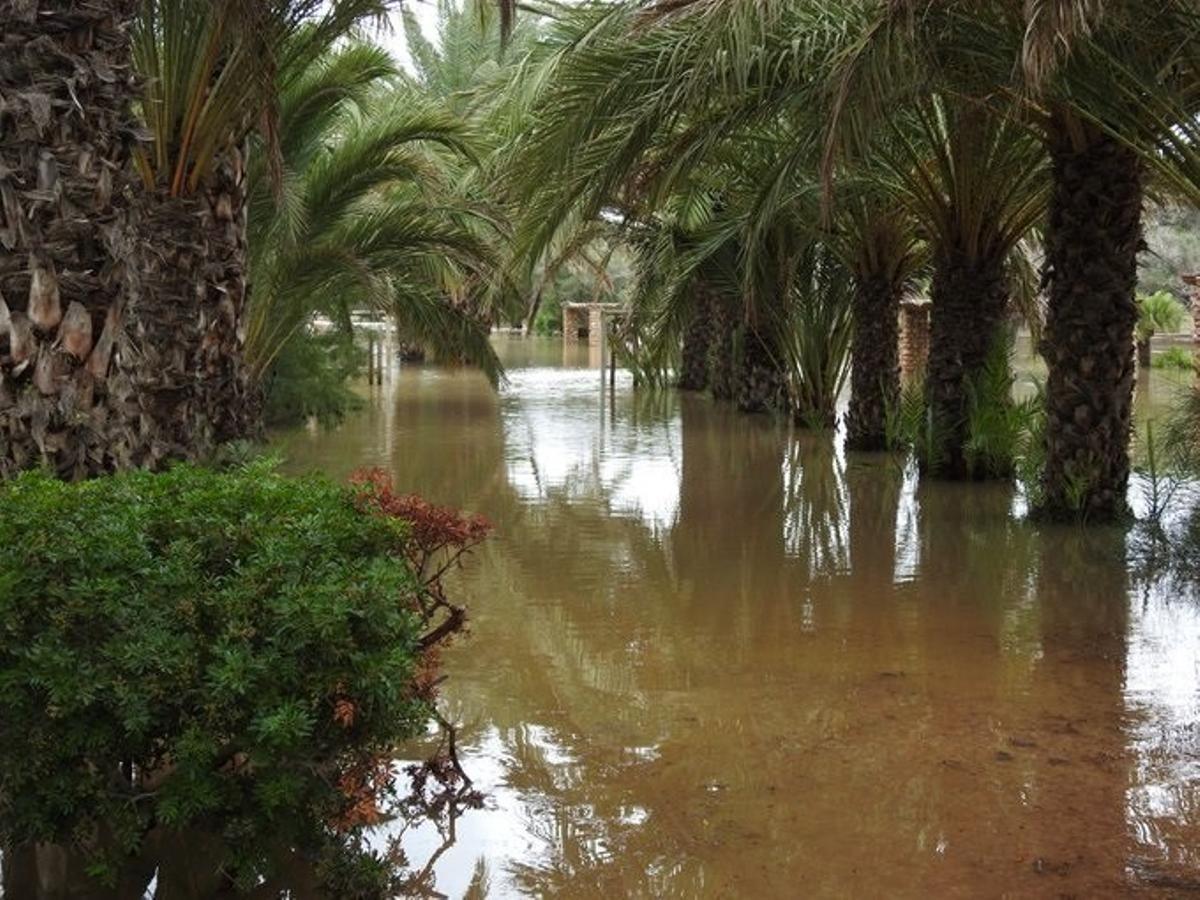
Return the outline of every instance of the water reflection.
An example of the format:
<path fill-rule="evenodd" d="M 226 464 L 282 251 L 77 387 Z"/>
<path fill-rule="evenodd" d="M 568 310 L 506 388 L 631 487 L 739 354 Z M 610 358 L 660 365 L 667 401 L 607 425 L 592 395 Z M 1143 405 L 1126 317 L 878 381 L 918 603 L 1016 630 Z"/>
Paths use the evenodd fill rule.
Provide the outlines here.
<path fill-rule="evenodd" d="M 294 465 L 343 475 L 359 465 L 387 466 L 401 484 L 492 517 L 499 534 L 465 571 L 458 587 L 472 599 L 473 633 L 448 659 L 447 711 L 464 726 L 465 762 L 488 798 L 484 809 L 464 815 L 433 869 L 443 894 L 614 896 L 794 896 L 800 883 L 806 895 L 1115 895 L 1137 889 L 1175 891 L 1200 884 L 1200 613 L 1195 595 L 1157 582 L 1130 583 L 1125 535 L 1111 530 L 1035 529 L 1012 519 L 1013 491 L 1003 486 L 922 484 L 887 457 L 846 457 L 829 437 L 796 433 L 692 397 L 636 398 L 624 379 L 606 396 L 584 350 L 527 340 L 504 345 L 511 381 L 498 397 L 471 373 L 417 369 L 378 389 L 369 408 L 333 434 L 295 433 L 279 440 Z M 443 838 L 424 827 L 405 838 L 410 859 L 429 858 Z"/>

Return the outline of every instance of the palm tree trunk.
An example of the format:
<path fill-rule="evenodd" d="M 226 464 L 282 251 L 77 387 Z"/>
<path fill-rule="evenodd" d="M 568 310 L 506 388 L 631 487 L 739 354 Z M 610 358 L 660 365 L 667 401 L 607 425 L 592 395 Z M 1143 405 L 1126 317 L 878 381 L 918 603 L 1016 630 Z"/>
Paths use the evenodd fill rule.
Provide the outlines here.
<path fill-rule="evenodd" d="M 218 443 L 261 436 L 262 403 L 257 387 L 251 380 L 245 361 L 245 313 L 249 290 L 247 266 L 247 207 L 245 153 L 235 151 L 221 157 L 204 191 L 202 221 L 211 244 L 212 279 L 202 307 L 202 341 L 198 356 L 202 410 L 213 426 L 215 439 Z"/>
<path fill-rule="evenodd" d="M 528 304 L 526 314 L 522 324 L 522 329 L 524 334 L 528 335 L 533 333 L 537 317 L 542 303 L 545 286 L 545 280 L 541 280 L 537 284 L 532 293 Z"/>
<path fill-rule="evenodd" d="M 705 285 L 698 281 L 695 285 L 693 306 L 690 319 L 684 331 L 682 349 L 681 366 L 677 386 L 680 390 L 701 391 L 708 387 L 709 377 L 709 353 L 713 335 L 713 323 L 711 306 Z"/>
<path fill-rule="evenodd" d="M 709 386 L 715 400 L 733 400 L 735 395 L 734 370 L 735 366 L 737 317 L 730 301 L 715 291 L 710 291 L 708 297 L 713 336 L 708 351 Z"/>
<path fill-rule="evenodd" d="M 1092 520 L 1113 520 L 1127 513 L 1126 497 L 1130 468 L 1129 447 L 1135 370 L 1133 348 L 1138 313 L 1136 303 L 1137 256 L 1142 244 L 1141 217 L 1143 194 L 1141 166 L 1135 154 L 1097 128 L 1080 122 L 1068 123 L 1060 113 L 1051 146 L 1053 184 L 1046 240 L 1046 265 L 1049 287 L 1047 320 L 1040 349 L 1049 369 L 1046 390 L 1046 461 L 1043 479 L 1042 513 L 1054 518 L 1083 517 Z M 1081 146 L 1068 138 L 1070 132 L 1085 136 Z"/>
<path fill-rule="evenodd" d="M 132 390 L 122 368 L 132 358 L 122 326 L 122 300 L 132 247 L 127 186 L 136 86 L 132 75 L 129 24 L 137 8 L 135 0 L 87 3 L 70 0 L 0 0 L 0 239 L 0 477 L 42 463 L 62 477 L 81 478 L 130 465 L 139 437 L 123 416 Z"/>
<path fill-rule="evenodd" d="M 1152 364 L 1151 338 L 1146 338 L 1137 341 L 1136 348 L 1138 366 L 1144 368 L 1149 368 Z"/>
<path fill-rule="evenodd" d="M 857 279 L 853 296 L 853 331 L 851 351 L 851 396 L 847 419 L 847 449 L 867 451 L 884 450 L 887 445 L 886 425 L 887 411 L 898 404 L 900 393 L 899 344 L 899 310 L 901 291 L 893 280 L 882 274 L 867 274 Z"/>
<path fill-rule="evenodd" d="M 926 397 L 929 405 L 931 442 L 923 468 L 932 475 L 953 479 L 988 477 L 1007 474 L 974 470 L 970 465 L 965 450 L 968 439 L 969 386 L 983 371 L 989 355 L 1000 338 L 1008 302 L 1008 293 L 1003 258 L 975 258 L 952 247 L 936 256 L 931 288 L 932 295 L 930 348 L 926 379 Z"/>
<path fill-rule="evenodd" d="M 737 356 L 735 371 L 735 397 L 738 409 L 743 412 L 756 413 L 779 411 L 787 407 L 787 384 L 781 349 L 776 341 L 766 331 L 748 323 L 743 329 L 740 352 Z"/>
<path fill-rule="evenodd" d="M 130 318 L 143 351 L 143 363 L 136 374 L 141 431 L 151 436 L 142 465 L 156 467 L 172 459 L 202 459 L 221 443 L 258 434 L 261 407 L 244 361 L 243 315 L 247 291 L 244 171 L 241 153 L 233 152 L 219 159 L 215 169 L 195 193 L 172 196 L 162 188 L 147 193 L 141 218 L 140 293 L 130 304 Z"/>

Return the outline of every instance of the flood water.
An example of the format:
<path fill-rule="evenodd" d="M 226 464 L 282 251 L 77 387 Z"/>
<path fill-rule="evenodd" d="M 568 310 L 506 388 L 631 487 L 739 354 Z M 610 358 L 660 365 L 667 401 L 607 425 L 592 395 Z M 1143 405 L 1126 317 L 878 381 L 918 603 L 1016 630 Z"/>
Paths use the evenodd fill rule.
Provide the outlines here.
<path fill-rule="evenodd" d="M 484 807 L 459 817 L 451 842 L 424 826 L 406 837 L 407 855 L 418 868 L 432 858 L 437 890 L 448 897 L 485 896 L 670 897 L 1173 896 L 1200 889 L 1200 597 L 1131 575 L 1125 534 L 1108 529 L 1036 528 L 1018 521 L 1012 488 L 918 482 L 889 456 L 844 456 L 834 440 L 736 413 L 703 397 L 635 394 L 623 373 L 606 393 L 584 347 L 500 338 L 510 381 L 497 394 L 474 372 L 408 367 L 368 393 L 368 406 L 332 431 L 302 430 L 276 438 L 291 470 L 320 469 L 340 478 L 359 466 L 382 466 L 407 490 L 490 517 L 497 531 L 454 584 L 472 608 L 471 633 L 447 655 L 443 707 L 460 724 L 463 764 L 487 796 Z"/>

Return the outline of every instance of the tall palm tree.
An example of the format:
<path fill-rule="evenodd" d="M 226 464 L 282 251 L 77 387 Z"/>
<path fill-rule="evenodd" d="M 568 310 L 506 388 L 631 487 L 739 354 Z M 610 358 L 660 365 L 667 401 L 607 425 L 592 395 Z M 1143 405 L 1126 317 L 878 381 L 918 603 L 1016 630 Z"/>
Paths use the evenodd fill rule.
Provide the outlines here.
<path fill-rule="evenodd" d="M 105 4 L 82 4 L 68 0 L 0 0 L 0 95 L 6 99 L 0 117 L 0 477 L 42 463 L 63 477 L 80 478 L 128 465 L 141 439 L 125 414 L 135 399 L 129 377 L 138 352 L 136 336 L 124 333 L 136 211 L 129 202 L 128 160 L 134 147 L 136 86 L 130 68 L 129 26 L 137 8 L 137 0 L 118 0 Z"/>
<path fill-rule="evenodd" d="M 1039 346 L 1049 369 L 1046 391 L 1047 420 L 1041 513 L 1050 516 L 1106 521 L 1125 516 L 1134 375 L 1133 340 L 1137 255 L 1141 245 L 1141 213 L 1150 173 L 1194 197 L 1198 102 L 1196 38 L 1199 33 L 1195 5 L 1185 0 L 1100 0 L 1088 3 L 1058 0 L 1022 4 L 1005 0 L 933 4 L 916 0 L 891 4 L 896 28 L 880 29 L 917 45 L 941 72 L 991 81 L 995 91 L 1017 102 L 1020 118 L 1042 143 L 1050 159 L 1051 189 L 1046 217 L 1044 281 L 1048 296 L 1045 329 Z"/>
<path fill-rule="evenodd" d="M 840 213 L 830 241 L 854 275 L 852 365 L 850 402 L 846 423 L 846 445 L 851 450 L 878 451 L 888 446 L 887 419 L 900 401 L 899 328 L 900 302 L 910 288 L 913 276 L 923 263 L 923 245 L 914 222 L 901 208 L 884 204 L 878 196 L 867 196 L 839 204 Z"/>
<path fill-rule="evenodd" d="M 199 0 L 142 0 L 134 34 L 134 59 L 146 91 L 140 109 L 153 141 L 136 159 L 144 187 L 141 200 L 138 302 L 131 304 L 132 327 L 143 336 L 144 358 L 136 383 L 141 402 L 139 430 L 148 437 L 143 466 L 204 453 L 217 443 L 257 433 L 260 407 L 244 359 L 244 318 L 248 288 L 247 255 L 247 170 L 251 135 L 260 131 L 271 170 L 279 177 L 277 92 L 304 67 L 362 21 L 386 11 L 386 0 L 271 0 L 263 3 Z"/>
<path fill-rule="evenodd" d="M 1131 412 L 1136 367 L 1132 353 L 1138 316 L 1136 302 L 1137 256 L 1142 247 L 1142 218 L 1148 166 L 1159 166 L 1160 149 L 1184 146 L 1176 127 L 1191 128 L 1200 107 L 1194 92 L 1196 61 L 1190 48 L 1200 36 L 1200 20 L 1192 3 L 1148 3 L 1126 0 L 1075 11 L 1052 3 L 1056 15 L 1027 24 L 1024 44 L 1026 71 L 1046 112 L 1036 120 L 1051 155 L 1054 186 L 1050 201 L 1046 239 L 1047 322 L 1040 348 L 1049 370 L 1046 388 L 1046 464 L 1042 488 L 1043 515 L 1108 520 L 1125 515 L 1130 462 Z"/>
<path fill-rule="evenodd" d="M 899 203 L 891 193 L 891 183 L 874 180 L 869 160 L 838 172 L 833 189 L 824 191 L 825 211 L 818 209 L 817 155 L 810 139 L 807 144 L 793 136 L 792 149 L 763 182 L 753 217 L 760 222 L 775 214 L 781 204 L 799 204 L 813 225 L 812 235 L 837 258 L 849 277 L 851 289 L 851 390 L 846 422 L 846 447 L 856 450 L 882 450 L 888 445 L 887 417 L 900 400 L 899 342 L 900 301 L 910 288 L 915 275 L 927 264 L 922 227 L 907 204 Z"/>
<path fill-rule="evenodd" d="M 924 157 L 929 169 L 909 184 L 929 232 L 932 263 L 930 350 L 925 390 L 937 445 L 928 463 L 934 472 L 954 477 L 1007 476 L 1012 472 L 982 471 L 972 464 L 965 448 L 970 437 L 968 400 L 972 382 L 981 377 L 991 354 L 1002 339 L 1002 328 L 1011 308 L 1010 260 L 1041 215 L 1045 194 L 1044 168 L 1039 150 L 1022 129 L 1004 114 L 997 115 L 972 103 L 952 102 L 920 111 L 920 119 L 934 155 Z M 927 188 L 925 178 L 938 179 Z"/>

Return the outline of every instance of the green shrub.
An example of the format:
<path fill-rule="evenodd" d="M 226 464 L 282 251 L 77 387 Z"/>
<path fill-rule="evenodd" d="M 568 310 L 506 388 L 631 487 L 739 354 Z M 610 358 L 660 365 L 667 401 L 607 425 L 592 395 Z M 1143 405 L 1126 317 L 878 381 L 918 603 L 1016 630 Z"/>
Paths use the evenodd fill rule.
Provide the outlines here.
<path fill-rule="evenodd" d="M 547 291 L 543 296 L 532 326 L 533 333 L 542 336 L 560 334 L 562 330 L 562 296 L 559 292 Z"/>
<path fill-rule="evenodd" d="M 432 711 L 431 647 L 444 638 L 428 602 L 427 558 L 414 536 L 431 526 L 406 522 L 375 502 L 381 486 L 341 487 L 319 477 L 283 478 L 268 461 L 221 473 L 186 466 L 162 474 L 132 473 L 72 485 L 32 472 L 0 488 L 0 690 L 5 700 L 0 729 L 0 845 L 12 849 L 38 841 L 63 845 L 82 858 L 96 883 L 123 881 L 152 846 L 183 845 L 179 860 L 156 859 L 160 884 L 178 867 L 213 891 L 248 887 L 299 855 L 326 872 L 364 871 L 361 865 L 322 863 L 329 850 L 357 845 L 353 837 L 378 819 L 391 792 L 391 761 L 396 744 L 424 732 Z M 438 510 L 449 523 L 469 521 L 474 542 L 487 526 Z"/>
<path fill-rule="evenodd" d="M 299 424 L 314 417 L 323 424 L 336 424 L 348 412 L 361 405 L 361 400 L 347 386 L 347 381 L 359 372 L 364 354 L 354 346 L 351 338 L 338 334 L 320 335 L 299 332 L 283 345 L 266 378 L 264 386 L 264 416 L 268 426 L 279 427 Z"/>
<path fill-rule="evenodd" d="M 1013 336 L 1005 333 L 994 344 L 981 370 L 965 382 L 966 406 L 966 439 L 963 449 L 969 472 L 975 477 L 998 478 L 1016 477 L 1023 482 L 1031 481 L 1040 465 L 1040 448 L 1044 424 L 1043 399 L 1040 385 L 1035 396 L 1022 400 L 1014 399 Z M 935 471 L 943 465 L 949 430 L 931 414 L 920 383 L 905 388 L 897 403 L 886 410 L 885 429 L 889 446 L 895 449 L 911 449 L 921 466 Z"/>
<path fill-rule="evenodd" d="M 1189 349 L 1179 346 L 1172 346 L 1161 352 L 1154 355 L 1151 363 L 1154 368 L 1182 370 L 1192 370 L 1195 365 L 1193 354 Z"/>
<path fill-rule="evenodd" d="M 1139 316 L 1135 331 L 1137 341 L 1149 340 L 1156 333 L 1177 331 L 1186 319 L 1187 308 L 1168 291 L 1158 291 L 1150 294 L 1138 294 L 1137 299 Z"/>

